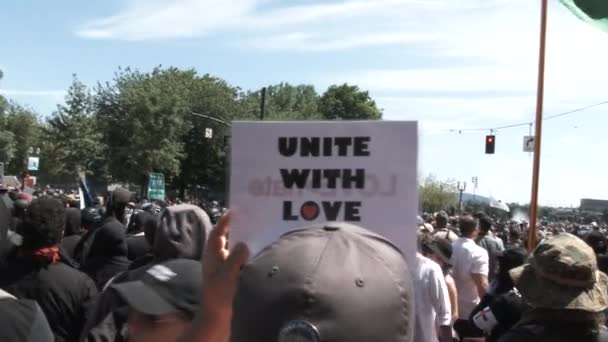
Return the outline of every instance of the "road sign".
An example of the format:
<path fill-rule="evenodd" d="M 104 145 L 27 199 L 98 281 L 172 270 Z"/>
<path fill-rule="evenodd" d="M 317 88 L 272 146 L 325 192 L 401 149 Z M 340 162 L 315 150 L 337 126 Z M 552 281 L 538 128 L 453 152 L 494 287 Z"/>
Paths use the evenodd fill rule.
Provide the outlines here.
<path fill-rule="evenodd" d="M 535 140 L 534 136 L 524 136 L 523 145 L 523 151 L 526 152 L 534 152 L 534 140 Z"/>
<path fill-rule="evenodd" d="M 154 199 L 163 201 L 166 199 L 165 192 L 165 181 L 164 174 L 160 173 L 149 173 L 148 192 L 148 199 Z"/>
<path fill-rule="evenodd" d="M 39 167 L 39 157 L 29 157 L 28 160 L 28 171 L 38 171 Z"/>
<path fill-rule="evenodd" d="M 205 128 L 205 138 L 208 139 L 212 139 L 213 137 L 213 129 L 211 128 Z"/>

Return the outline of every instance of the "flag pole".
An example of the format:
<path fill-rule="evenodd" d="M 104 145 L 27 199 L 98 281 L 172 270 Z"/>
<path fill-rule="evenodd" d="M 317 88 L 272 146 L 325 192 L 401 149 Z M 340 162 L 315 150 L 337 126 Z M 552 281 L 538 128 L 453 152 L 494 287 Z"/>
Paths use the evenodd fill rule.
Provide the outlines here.
<path fill-rule="evenodd" d="M 528 245 L 529 252 L 532 252 L 536 244 L 537 230 L 538 202 L 539 179 L 540 169 L 541 148 L 544 96 L 544 84 L 545 66 L 546 44 L 547 28 L 548 6 L 548 0 L 541 0 L 541 20 L 540 37 L 539 58 L 537 88 L 537 96 L 535 130 L 534 152 L 532 188 L 530 207 L 530 221 Z"/>

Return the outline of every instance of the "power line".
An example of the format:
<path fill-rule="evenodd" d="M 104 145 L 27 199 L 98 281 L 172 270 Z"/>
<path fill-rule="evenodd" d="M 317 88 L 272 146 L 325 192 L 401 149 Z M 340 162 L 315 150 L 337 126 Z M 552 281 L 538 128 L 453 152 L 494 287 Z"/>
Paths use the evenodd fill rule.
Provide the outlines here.
<path fill-rule="evenodd" d="M 492 132 L 512 128 L 525 126 L 529 126 L 534 123 L 529 121 L 528 122 L 524 122 L 491 128 L 475 128 L 453 129 L 449 129 L 448 132 L 458 132 L 459 134 L 463 132 L 489 131 Z M 574 114 L 583 111 L 596 107 L 608 104 L 608 100 L 606 100 L 595 104 L 560 113 L 548 116 L 543 119 L 543 121 L 546 121 Z"/>

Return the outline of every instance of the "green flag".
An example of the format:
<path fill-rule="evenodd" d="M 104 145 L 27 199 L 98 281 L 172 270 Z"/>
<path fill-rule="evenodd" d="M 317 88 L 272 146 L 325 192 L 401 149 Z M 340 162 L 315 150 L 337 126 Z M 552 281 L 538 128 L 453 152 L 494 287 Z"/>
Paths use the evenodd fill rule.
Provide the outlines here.
<path fill-rule="evenodd" d="M 608 32 L 608 0 L 561 0 L 562 3 L 573 12 L 576 16 L 600 29 Z"/>

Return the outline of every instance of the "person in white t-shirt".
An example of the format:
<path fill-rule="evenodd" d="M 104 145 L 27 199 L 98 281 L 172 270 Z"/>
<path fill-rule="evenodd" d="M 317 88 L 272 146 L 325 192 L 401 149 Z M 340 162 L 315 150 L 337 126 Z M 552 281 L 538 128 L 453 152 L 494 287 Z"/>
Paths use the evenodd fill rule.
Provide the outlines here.
<path fill-rule="evenodd" d="M 443 273 L 439 265 L 435 262 L 419 253 L 416 254 L 416 265 L 413 271 L 414 275 L 416 318 L 416 322 L 414 338 L 414 342 L 452 342 L 452 334 L 451 325 L 452 321 L 450 300 L 448 291 Z M 419 250 L 425 238 L 432 239 L 428 234 L 421 233 L 419 236 Z M 439 336 L 437 336 L 437 328 L 439 328 Z"/>
<path fill-rule="evenodd" d="M 476 221 L 472 216 L 462 216 L 459 221 L 459 227 L 463 236 L 453 243 L 453 253 L 451 259 L 451 264 L 453 267 L 453 275 L 458 292 L 459 321 L 466 321 L 464 322 L 457 322 L 455 326 L 460 335 L 467 335 L 458 329 L 459 324 L 465 325 L 468 320 L 471 313 L 482 297 L 486 294 L 488 287 L 489 258 L 486 250 L 479 246 L 474 241 L 478 233 Z"/>

